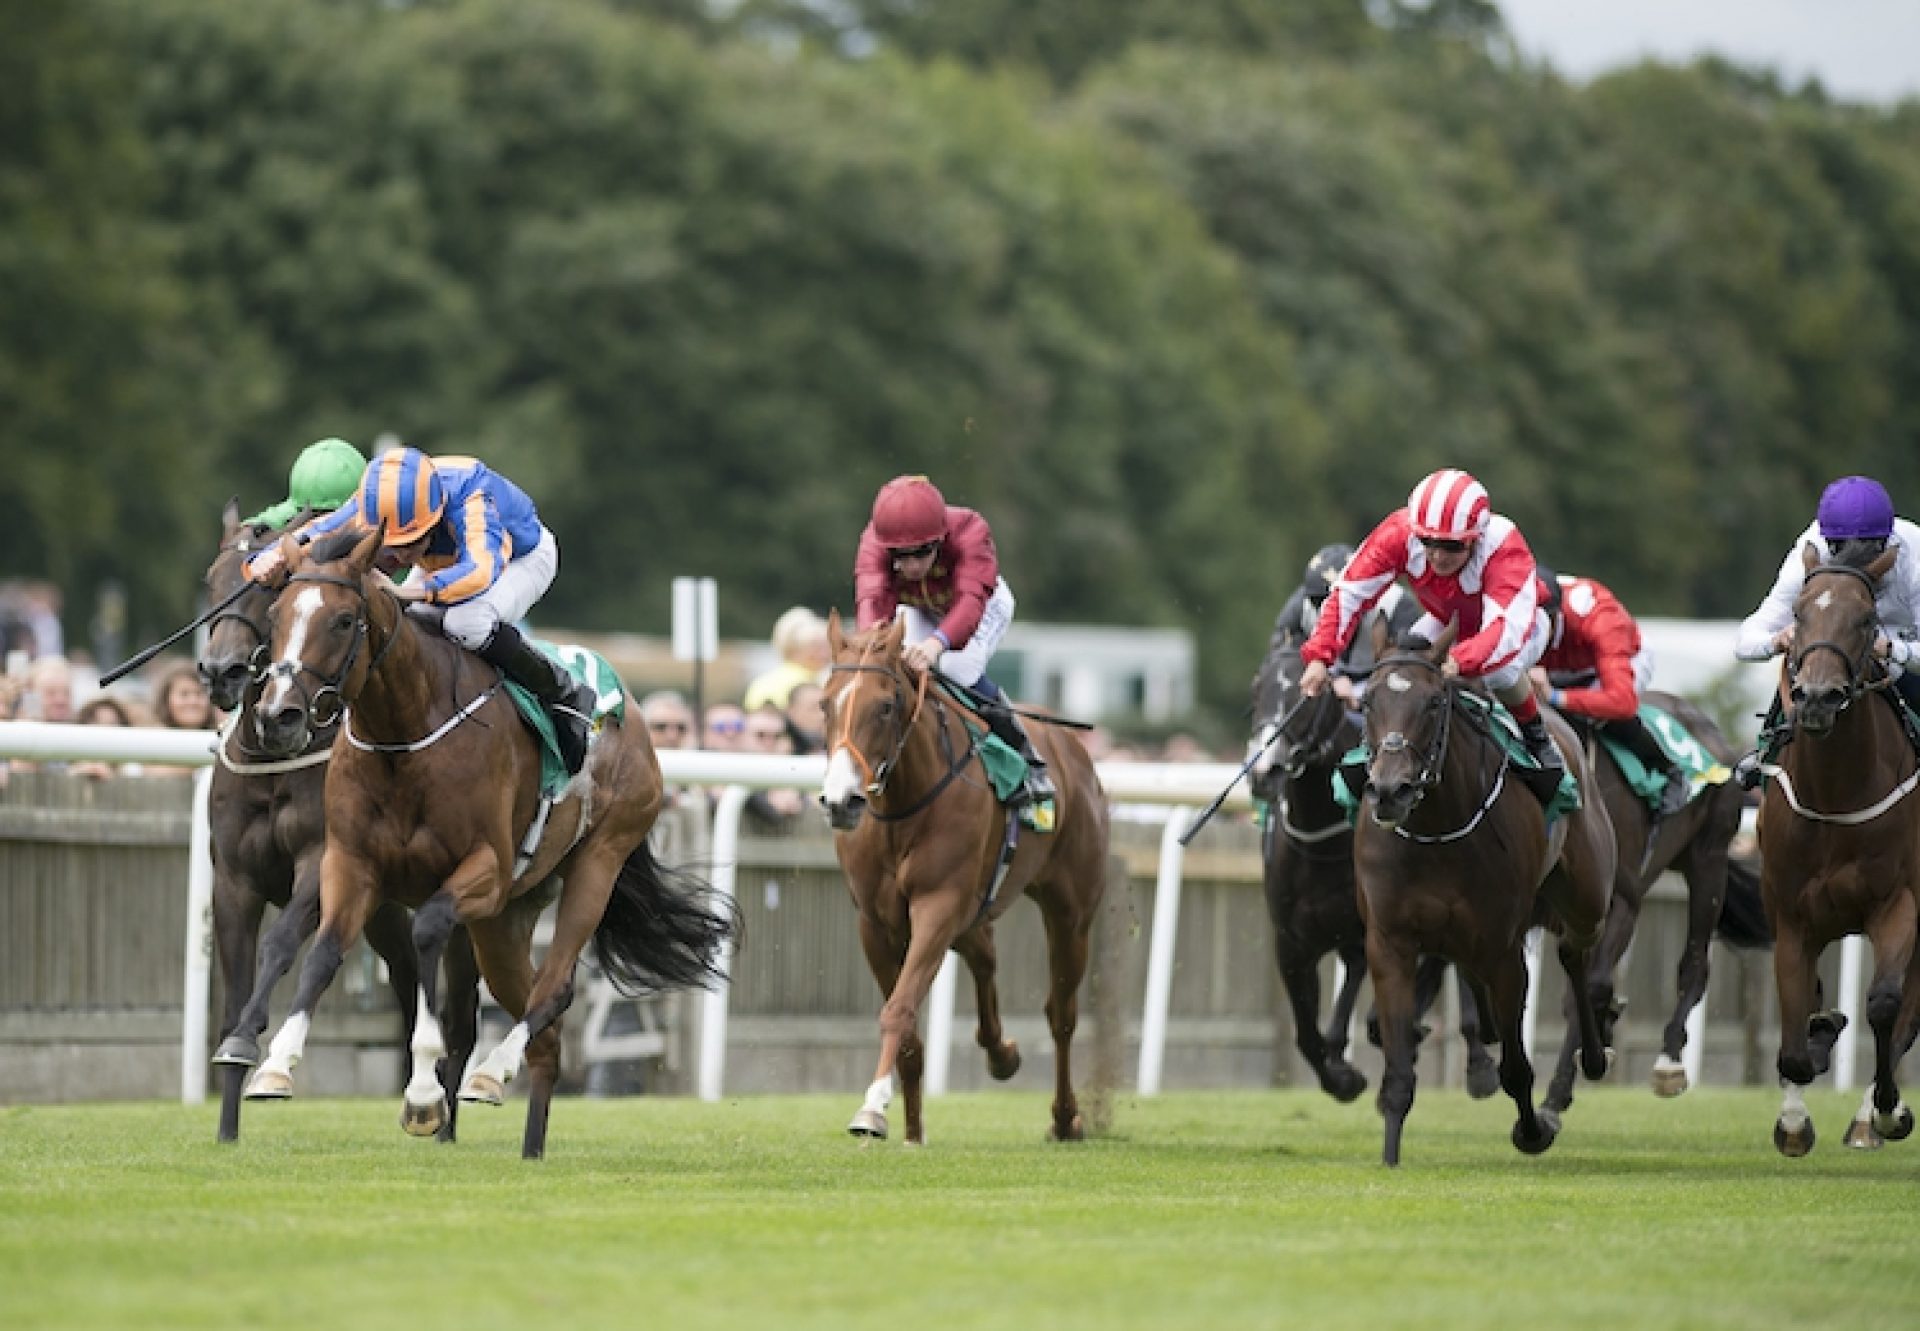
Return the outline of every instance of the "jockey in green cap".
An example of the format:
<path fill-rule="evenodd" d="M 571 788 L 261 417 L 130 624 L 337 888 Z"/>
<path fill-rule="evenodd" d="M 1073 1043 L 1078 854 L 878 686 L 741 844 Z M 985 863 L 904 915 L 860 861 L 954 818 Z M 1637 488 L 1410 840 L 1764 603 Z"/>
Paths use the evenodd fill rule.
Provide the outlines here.
<path fill-rule="evenodd" d="M 282 528 L 305 510 L 321 513 L 334 511 L 355 495 L 368 461 L 355 445 L 338 438 L 326 438 L 308 445 L 297 458 L 290 471 L 288 498 L 247 519 L 249 524 Z"/>

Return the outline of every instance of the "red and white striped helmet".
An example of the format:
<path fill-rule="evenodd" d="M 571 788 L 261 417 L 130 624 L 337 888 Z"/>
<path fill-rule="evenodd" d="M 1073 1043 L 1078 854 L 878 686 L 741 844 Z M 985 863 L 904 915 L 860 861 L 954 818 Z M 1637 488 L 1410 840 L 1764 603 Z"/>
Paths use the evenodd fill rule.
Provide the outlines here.
<path fill-rule="evenodd" d="M 1409 498 L 1407 510 L 1414 534 L 1421 538 L 1472 542 L 1485 532 L 1490 518 L 1490 503 L 1486 490 L 1469 473 L 1454 469 L 1444 469 L 1430 474 L 1415 487 Z"/>

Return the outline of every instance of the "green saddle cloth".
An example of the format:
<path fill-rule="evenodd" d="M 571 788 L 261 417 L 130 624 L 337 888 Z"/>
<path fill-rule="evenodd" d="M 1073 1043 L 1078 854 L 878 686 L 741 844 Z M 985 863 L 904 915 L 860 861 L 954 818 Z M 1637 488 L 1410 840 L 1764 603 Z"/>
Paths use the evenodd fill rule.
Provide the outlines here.
<path fill-rule="evenodd" d="M 1496 701 L 1471 692 L 1461 692 L 1456 695 L 1456 705 L 1475 714 L 1484 721 L 1487 730 L 1501 747 L 1511 766 L 1527 770 L 1539 770 L 1540 766 L 1528 751 L 1518 725 L 1506 708 Z M 1358 820 L 1359 792 L 1349 785 L 1343 774 L 1356 769 L 1363 773 L 1370 760 L 1368 745 L 1361 743 L 1344 756 L 1331 777 L 1333 795 L 1351 824 Z M 1581 807 L 1580 786 L 1570 770 L 1562 775 L 1552 799 L 1544 807 L 1548 823 Z"/>
<path fill-rule="evenodd" d="M 555 644 L 537 639 L 528 639 L 533 645 L 558 662 L 574 679 L 589 686 L 595 692 L 594 721 L 595 730 L 606 716 L 623 722 L 626 706 L 626 691 L 617 673 L 604 657 L 580 646 Z M 508 679 L 504 684 L 521 715 L 538 740 L 541 751 L 541 794 L 549 798 L 556 796 L 569 779 L 553 723 L 544 705 L 526 688 Z"/>
<path fill-rule="evenodd" d="M 1688 778 L 1690 801 L 1707 788 L 1724 783 L 1732 773 L 1674 717 L 1653 705 L 1643 703 L 1638 710 L 1639 718 L 1667 756 Z M 1612 757 L 1630 789 L 1654 810 L 1659 808 L 1666 781 L 1665 773 L 1648 767 L 1632 749 L 1603 730 L 1596 732 L 1601 744 Z"/>

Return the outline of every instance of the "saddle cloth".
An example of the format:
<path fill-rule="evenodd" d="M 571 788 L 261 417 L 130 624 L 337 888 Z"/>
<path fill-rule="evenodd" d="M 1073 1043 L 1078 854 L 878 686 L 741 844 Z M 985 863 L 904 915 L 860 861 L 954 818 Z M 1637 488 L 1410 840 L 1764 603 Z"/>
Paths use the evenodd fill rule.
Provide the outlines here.
<path fill-rule="evenodd" d="M 627 702 L 624 685 L 610 663 L 600 655 L 580 646 L 530 639 L 534 646 L 558 662 L 573 678 L 589 686 L 595 692 L 594 727 L 596 733 L 606 716 L 622 722 Z M 541 793 L 544 798 L 554 798 L 569 780 L 552 721 L 544 705 L 525 688 L 509 680 L 504 684 L 522 718 L 534 734 L 541 750 Z"/>

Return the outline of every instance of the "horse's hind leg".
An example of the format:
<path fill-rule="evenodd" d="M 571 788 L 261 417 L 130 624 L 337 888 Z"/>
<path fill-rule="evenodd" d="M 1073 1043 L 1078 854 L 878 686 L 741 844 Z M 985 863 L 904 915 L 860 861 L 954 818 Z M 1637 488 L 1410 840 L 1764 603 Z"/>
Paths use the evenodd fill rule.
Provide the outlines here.
<path fill-rule="evenodd" d="M 996 984 L 997 956 L 991 922 L 983 922 L 954 941 L 953 948 L 967 964 L 975 982 L 978 1019 L 976 1041 L 985 1052 L 990 1073 L 995 1080 L 1009 1080 L 1019 1070 L 1021 1059 L 1017 1043 L 1003 1035 Z"/>
<path fill-rule="evenodd" d="M 223 981 L 222 1047 L 238 1026 L 240 1015 L 251 993 L 247 981 L 252 974 L 265 900 L 238 876 L 221 869 L 216 879 L 213 897 L 213 914 L 216 940 Z M 241 1093 L 245 1067 L 235 1062 L 222 1065 L 222 1098 L 217 1140 L 230 1143 L 238 1139 Z"/>
<path fill-rule="evenodd" d="M 1483 1037 L 1482 1018 L 1482 1001 L 1474 982 L 1464 968 L 1456 966 L 1454 970 L 1460 1014 L 1460 1033 L 1467 1052 L 1466 1085 L 1470 1098 L 1487 1099 L 1500 1089 L 1498 1069 Z"/>
<path fill-rule="evenodd" d="M 1855 1119 L 1846 1136 L 1847 1145 L 1874 1149 L 1885 1140 L 1899 1140 L 1911 1135 L 1915 1116 L 1900 1098 L 1895 1069 L 1902 1051 L 1896 1042 L 1898 1021 L 1902 1011 L 1902 984 L 1915 950 L 1915 898 L 1902 891 L 1874 921 L 1868 935 L 1874 947 L 1875 971 L 1867 993 L 1866 1016 L 1875 1039 L 1875 1078 L 1861 1109 L 1872 1111 Z"/>
<path fill-rule="evenodd" d="M 1367 967 L 1373 982 L 1379 1025 L 1387 1060 L 1377 1101 L 1385 1122 L 1383 1162 L 1392 1168 L 1399 1164 L 1402 1133 L 1415 1096 L 1415 1034 L 1416 1008 L 1414 975 L 1417 959 L 1412 947 L 1387 939 L 1377 923 L 1369 928 L 1366 941 Z"/>
<path fill-rule="evenodd" d="M 447 1056 L 440 1061 L 440 1081 L 448 1103 L 448 1116 L 436 1139 L 445 1142 L 455 1142 L 460 1101 L 458 1094 L 477 1041 L 479 1004 L 479 972 L 468 929 L 463 926 L 450 935 L 444 957 L 445 988 L 439 1014 L 447 1046 Z"/>
<path fill-rule="evenodd" d="M 1056 1048 L 1056 1092 L 1052 1108 L 1053 1122 L 1049 1137 L 1057 1141 L 1081 1141 L 1086 1135 L 1072 1084 L 1070 1048 L 1077 1025 L 1078 990 L 1088 965 L 1093 910 L 1082 909 L 1062 895 L 1051 892 L 1039 898 L 1049 947 L 1050 989 L 1045 1009 Z"/>
<path fill-rule="evenodd" d="M 1330 1022 L 1326 1035 L 1319 1029 L 1319 958 L 1298 947 L 1289 937 L 1278 936 L 1275 943 L 1280 976 L 1293 1012 L 1296 1047 L 1316 1076 L 1323 1091 L 1342 1102 L 1350 1102 L 1366 1089 L 1366 1079 L 1329 1049 L 1338 1018 Z M 1349 961 L 1342 998 L 1355 993 L 1365 962 L 1356 965 Z M 1349 998 L 1346 1011 L 1350 1020 L 1352 1002 Z M 1344 1027 L 1339 1027 L 1344 1044 Z"/>
<path fill-rule="evenodd" d="M 1511 1136 L 1515 1147 L 1527 1154 L 1540 1154 L 1551 1146 L 1558 1132 L 1557 1115 L 1536 1113 L 1531 1100 L 1534 1076 L 1522 1039 L 1522 1019 L 1527 996 L 1527 969 L 1522 949 L 1517 947 L 1509 955 L 1502 957 L 1488 981 L 1489 996 L 1501 1034 L 1500 1076 L 1503 1089 L 1514 1102 L 1518 1117 Z"/>
<path fill-rule="evenodd" d="M 403 1022 L 402 1066 L 404 1071 L 415 1025 L 416 1009 L 415 1000 L 420 981 L 417 957 L 411 936 L 409 916 L 404 907 L 395 902 L 382 902 L 369 917 L 366 933 L 368 943 L 387 965 L 389 986 L 394 994 Z"/>
<path fill-rule="evenodd" d="M 1727 850 L 1724 840 L 1710 847 L 1697 839 L 1689 853 L 1685 875 L 1688 891 L 1688 917 L 1687 932 L 1677 972 L 1676 1004 L 1663 1033 L 1662 1051 L 1652 1074 L 1653 1091 L 1663 1097 L 1677 1096 L 1688 1090 L 1688 1079 L 1681 1057 L 1687 1041 L 1686 1021 L 1706 993 L 1710 976 L 1711 941 L 1724 903 L 1727 877 Z M 1704 824 L 1695 837 L 1713 837 L 1713 828 Z"/>

